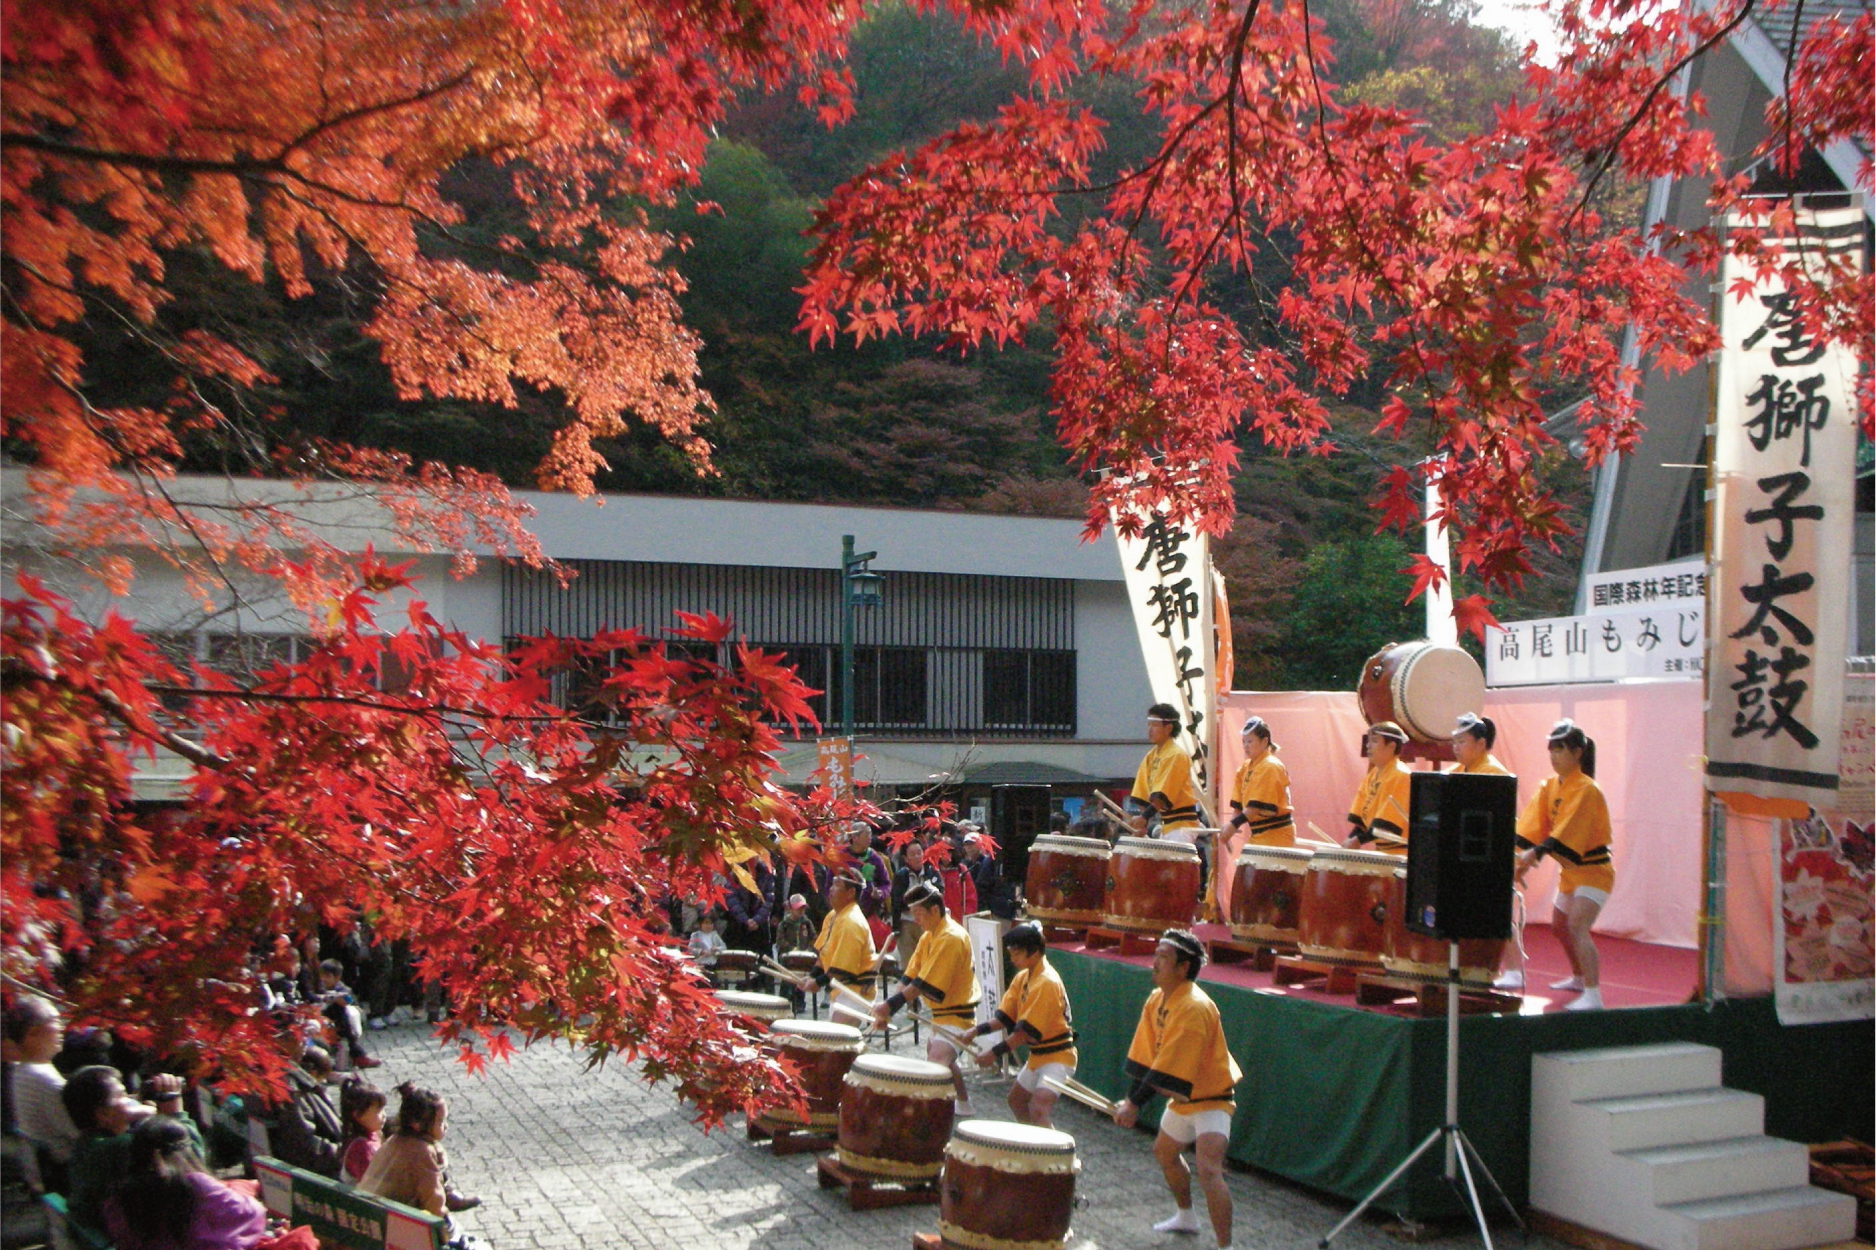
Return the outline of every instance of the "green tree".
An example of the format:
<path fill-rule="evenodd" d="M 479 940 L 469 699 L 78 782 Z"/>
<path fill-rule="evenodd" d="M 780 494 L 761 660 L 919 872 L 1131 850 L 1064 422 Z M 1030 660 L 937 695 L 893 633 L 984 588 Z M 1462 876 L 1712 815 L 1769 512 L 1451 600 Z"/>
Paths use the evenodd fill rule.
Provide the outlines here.
<path fill-rule="evenodd" d="M 1283 686 L 1294 689 L 1354 690 L 1363 661 L 1387 643 L 1422 638 L 1425 633 L 1423 605 L 1402 603 L 1403 581 L 1399 571 L 1408 565 L 1409 553 L 1405 543 L 1389 533 L 1318 544 L 1306 557 L 1284 623 L 1279 653 Z"/>

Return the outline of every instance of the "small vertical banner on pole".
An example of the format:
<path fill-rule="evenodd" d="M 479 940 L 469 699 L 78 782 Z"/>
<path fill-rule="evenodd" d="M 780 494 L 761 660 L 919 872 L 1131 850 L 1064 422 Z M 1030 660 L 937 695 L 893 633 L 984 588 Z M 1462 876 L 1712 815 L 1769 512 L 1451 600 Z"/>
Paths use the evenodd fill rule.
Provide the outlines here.
<path fill-rule="evenodd" d="M 1209 797 L 1216 726 L 1214 599 L 1207 537 L 1190 526 L 1173 521 L 1157 510 L 1142 520 L 1139 536 L 1128 539 L 1115 524 L 1118 548 L 1153 698 L 1178 708 L 1191 745 L 1194 790 Z"/>
<path fill-rule="evenodd" d="M 824 776 L 827 785 L 836 797 L 849 797 L 852 793 L 852 751 L 851 740 L 845 737 L 827 737 L 819 740 L 817 746 L 817 772 Z"/>
<path fill-rule="evenodd" d="M 1854 487 L 1856 359 L 1850 349 L 1821 340 L 1799 314 L 1794 295 L 1775 279 L 1757 279 L 1752 263 L 1728 253 L 1723 263 L 1714 444 L 1714 576 L 1710 579 L 1712 648 L 1707 677 L 1706 769 L 1710 788 L 1832 807 L 1837 797 Z M 1860 258 L 1864 226 L 1859 211 L 1795 209 L 1796 237 L 1779 241 L 1810 258 Z"/>

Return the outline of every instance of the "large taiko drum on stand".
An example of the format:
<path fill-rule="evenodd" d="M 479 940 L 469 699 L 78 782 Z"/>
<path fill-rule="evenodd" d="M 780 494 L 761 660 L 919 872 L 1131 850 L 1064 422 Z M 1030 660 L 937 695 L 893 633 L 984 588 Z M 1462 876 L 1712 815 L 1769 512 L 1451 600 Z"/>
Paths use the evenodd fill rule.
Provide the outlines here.
<path fill-rule="evenodd" d="M 1294 945 L 1299 941 L 1300 907 L 1312 852 L 1302 848 L 1246 845 L 1236 857 L 1230 900 L 1229 927 L 1234 937 L 1255 942 Z"/>
<path fill-rule="evenodd" d="M 1406 925 L 1407 868 L 1397 866 L 1390 888 L 1383 942 L 1382 964 L 1390 974 L 1413 979 L 1444 980 L 1447 974 L 1449 954 L 1448 941 L 1412 932 Z M 1503 939 L 1463 939 L 1458 942 L 1461 981 L 1489 985 L 1494 979 L 1503 947 Z"/>
<path fill-rule="evenodd" d="M 1071 924 L 1099 924 L 1102 919 L 1111 850 L 1105 843 L 1088 838 L 1062 835 L 1040 835 L 1031 843 L 1025 882 L 1026 910 L 1030 916 L 1041 921 Z"/>
<path fill-rule="evenodd" d="M 826 1021 L 788 1019 L 776 1021 L 771 1027 L 771 1039 L 781 1055 L 796 1063 L 807 1100 L 807 1119 L 803 1121 L 784 1108 L 759 1114 L 756 1125 L 770 1132 L 801 1129 L 832 1130 L 838 1125 L 841 1099 L 846 1073 L 863 1051 L 863 1036 L 857 1028 Z"/>
<path fill-rule="evenodd" d="M 1316 850 L 1311 856 L 1299 910 L 1299 951 L 1304 957 L 1325 962 L 1378 968 L 1381 962 L 1388 901 L 1394 875 L 1401 863 L 1398 857 L 1377 852 L 1344 849 Z"/>
<path fill-rule="evenodd" d="M 1388 645 L 1365 662 L 1357 692 L 1361 710 L 1369 723 L 1393 720 L 1417 743 L 1447 744 L 1459 714 L 1479 711 L 1484 701 L 1485 681 L 1482 669 L 1470 654 L 1455 646 L 1418 641 Z"/>
<path fill-rule="evenodd" d="M 957 1125 L 946 1151 L 940 1194 L 940 1237 L 942 1245 L 958 1250 L 1062 1250 L 1068 1235 L 1078 1166 L 1073 1136 L 1037 1126 L 971 1119 Z"/>
<path fill-rule="evenodd" d="M 750 1017 L 766 1025 L 772 1025 L 777 1021 L 790 1017 L 793 1013 L 790 1001 L 786 998 L 774 995 L 750 992 L 724 990 L 718 992 L 717 996 L 726 1011 Z"/>
<path fill-rule="evenodd" d="M 954 1090 L 950 1069 L 934 1063 L 890 1054 L 868 1053 L 857 1058 L 847 1073 L 841 1094 L 837 1156 L 842 1167 L 853 1174 L 899 1181 L 914 1181 L 936 1179 L 943 1167 L 945 1144 L 951 1135 L 954 1115 Z"/>
<path fill-rule="evenodd" d="M 1102 922 L 1108 927 L 1127 931 L 1157 934 L 1173 928 L 1188 928 L 1196 914 L 1201 876 L 1200 854 L 1194 846 L 1181 842 L 1125 837 L 1116 841 L 1108 865 Z"/>

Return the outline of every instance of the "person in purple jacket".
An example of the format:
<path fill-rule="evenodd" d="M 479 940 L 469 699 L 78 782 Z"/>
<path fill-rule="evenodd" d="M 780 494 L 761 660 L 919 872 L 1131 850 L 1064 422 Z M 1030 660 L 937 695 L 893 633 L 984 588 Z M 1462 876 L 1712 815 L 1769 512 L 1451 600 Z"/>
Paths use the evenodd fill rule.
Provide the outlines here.
<path fill-rule="evenodd" d="M 119 1185 L 104 1204 L 104 1224 L 117 1250 L 250 1250 L 268 1238 L 268 1215 L 261 1202 L 222 1183 L 207 1171 L 185 1127 L 174 1117 L 159 1115 L 148 1118 L 132 1132 L 126 1170 Z"/>

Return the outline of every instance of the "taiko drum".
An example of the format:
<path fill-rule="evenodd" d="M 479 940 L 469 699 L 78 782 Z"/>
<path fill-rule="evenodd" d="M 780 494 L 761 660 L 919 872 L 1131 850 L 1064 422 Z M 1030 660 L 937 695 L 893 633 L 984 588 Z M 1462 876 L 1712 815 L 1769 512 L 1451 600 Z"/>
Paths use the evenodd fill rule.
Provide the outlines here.
<path fill-rule="evenodd" d="M 840 1099 L 837 1156 L 842 1167 L 856 1175 L 901 1181 L 932 1180 L 943 1168 L 945 1145 L 953 1130 L 954 1092 L 950 1070 L 936 1063 L 888 1054 L 868 1053 L 856 1059 L 846 1074 Z"/>
<path fill-rule="evenodd" d="M 1031 917 L 1044 921 L 1072 924 L 1096 924 L 1102 921 L 1111 850 L 1105 843 L 1088 838 L 1060 835 L 1041 835 L 1031 844 L 1025 880 L 1026 910 Z"/>
<path fill-rule="evenodd" d="M 807 1100 L 807 1116 L 805 1121 L 785 1109 L 765 1112 L 758 1116 L 757 1126 L 772 1132 L 795 1129 L 833 1130 L 838 1124 L 844 1077 L 864 1048 L 860 1030 L 839 1023 L 784 1018 L 771 1025 L 771 1036 L 780 1053 L 797 1066 Z"/>
<path fill-rule="evenodd" d="M 1114 929 L 1157 934 L 1173 928 L 1190 926 L 1196 913 L 1201 874 L 1199 851 L 1187 843 L 1141 838 L 1119 838 L 1109 861 L 1102 920 L 1105 925 Z"/>
<path fill-rule="evenodd" d="M 1383 942 L 1382 964 L 1391 975 L 1419 979 L 1445 979 L 1447 972 L 1449 952 L 1447 941 L 1413 932 L 1405 926 L 1407 869 L 1397 867 L 1390 888 Z M 1461 981 L 1488 984 L 1494 979 L 1503 946 L 1503 939 L 1463 939 L 1458 942 Z"/>
<path fill-rule="evenodd" d="M 1460 647 L 1423 641 L 1389 644 L 1364 663 L 1357 693 L 1362 713 L 1369 723 L 1396 721 L 1414 742 L 1446 746 L 1458 715 L 1467 712 L 1478 712 L 1483 703 L 1486 679 L 1478 661 Z"/>
<path fill-rule="evenodd" d="M 1259 942 L 1294 945 L 1299 941 L 1300 907 L 1312 852 L 1300 848 L 1249 845 L 1242 848 L 1236 858 L 1230 900 L 1229 927 L 1234 937 Z"/>
<path fill-rule="evenodd" d="M 943 1245 L 960 1250 L 1061 1250 L 1068 1238 L 1078 1163 L 1074 1138 L 1065 1133 L 1035 1126 L 980 1120 L 960 1122 L 946 1148 L 940 1195 L 940 1237 Z"/>
<path fill-rule="evenodd" d="M 717 980 L 727 984 L 743 984 L 755 977 L 759 970 L 759 958 L 756 953 L 742 950 L 724 950 L 717 955 L 714 969 Z"/>
<path fill-rule="evenodd" d="M 1304 957 L 1332 963 L 1379 967 L 1383 948 L 1388 902 L 1394 875 L 1401 863 L 1398 857 L 1376 852 L 1338 849 L 1315 851 L 1311 856 L 1299 910 L 1299 951 Z"/>
<path fill-rule="evenodd" d="M 724 990 L 718 992 L 717 996 L 726 1011 L 747 1016 L 768 1026 L 792 1015 L 792 1006 L 788 999 L 774 995 L 750 992 Z"/>

